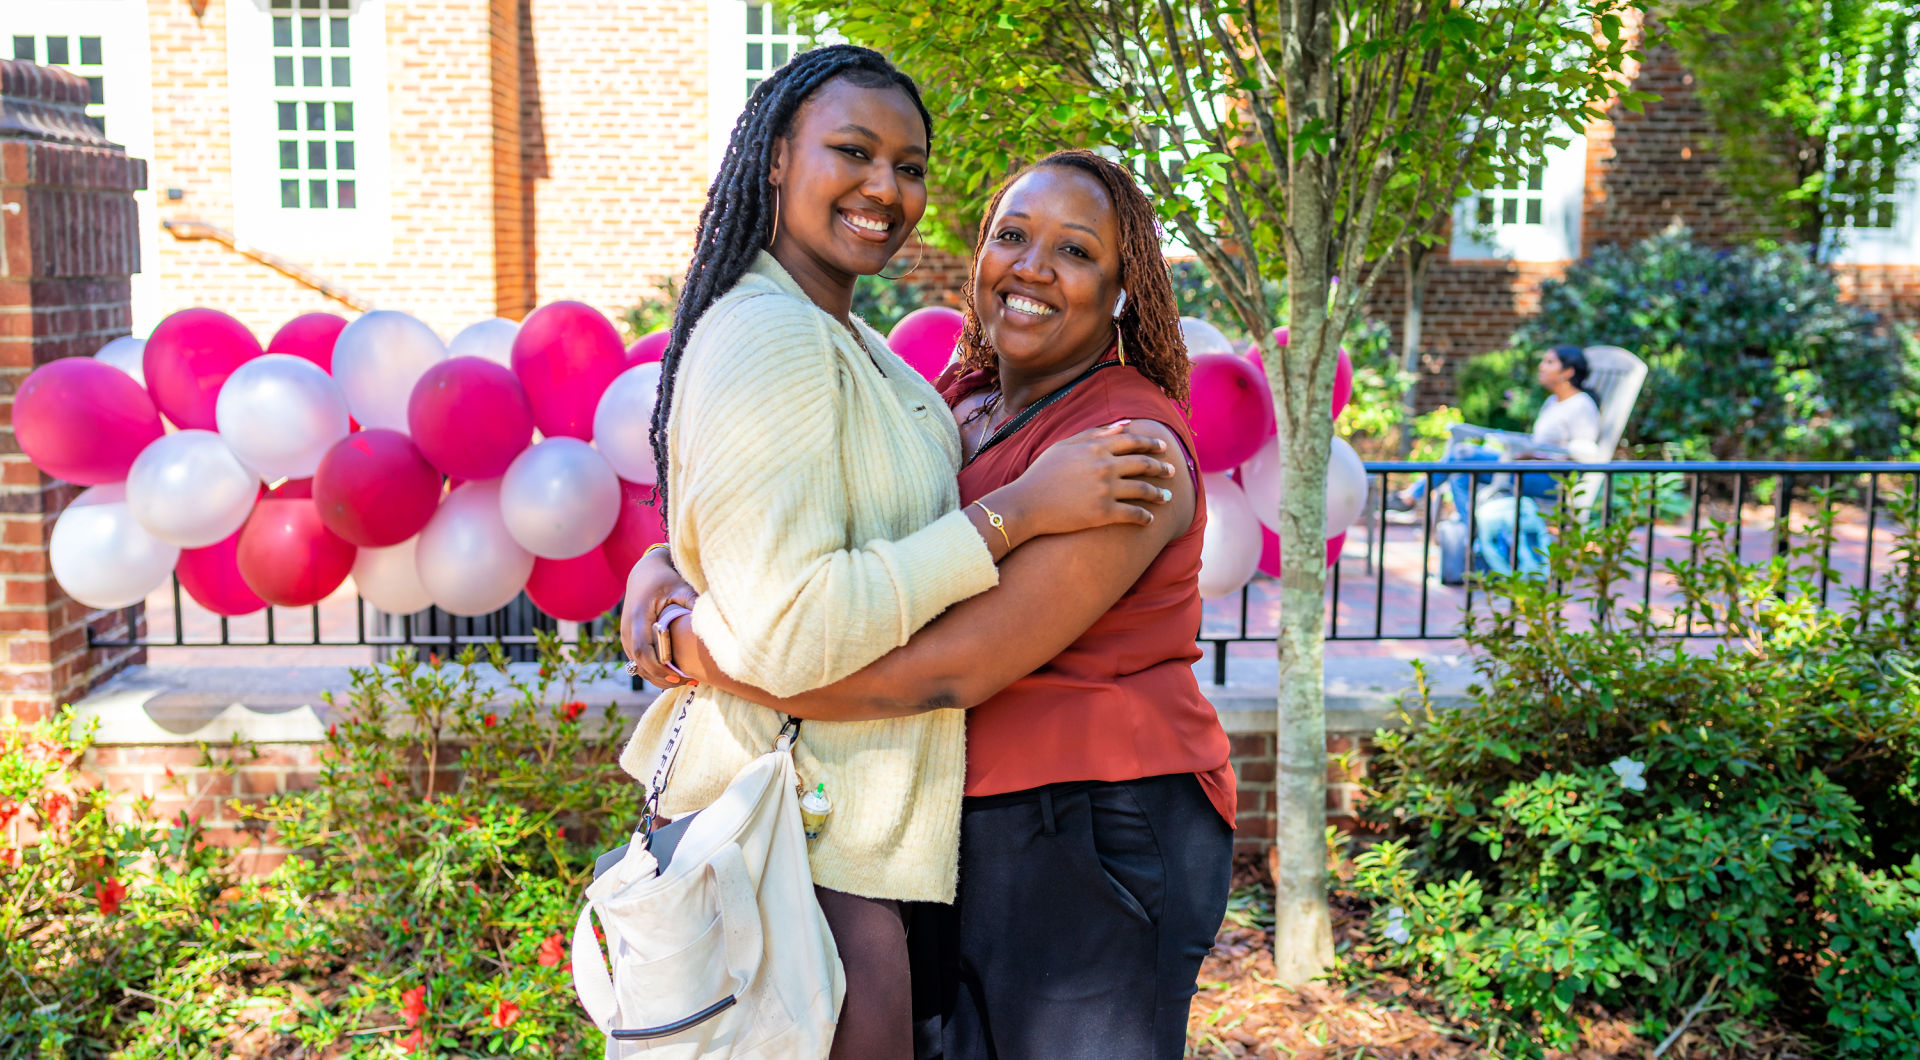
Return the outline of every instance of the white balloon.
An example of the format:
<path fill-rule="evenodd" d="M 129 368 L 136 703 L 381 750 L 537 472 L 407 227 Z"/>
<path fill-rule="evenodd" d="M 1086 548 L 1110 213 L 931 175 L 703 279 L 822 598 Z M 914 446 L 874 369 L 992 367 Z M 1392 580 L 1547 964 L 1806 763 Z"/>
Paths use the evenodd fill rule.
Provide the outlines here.
<path fill-rule="evenodd" d="M 116 609 L 138 603 L 166 583 L 178 559 L 179 549 L 155 539 L 133 519 L 122 484 L 90 487 L 71 503 L 55 524 L 49 543 L 49 561 L 56 580 L 69 597 L 93 609 Z"/>
<path fill-rule="evenodd" d="M 1199 588 L 1204 599 L 1231 595 L 1244 587 L 1258 568 L 1262 547 L 1261 528 L 1244 491 L 1225 473 L 1206 473 L 1203 477 L 1206 500 L 1207 521 L 1203 536 Z"/>
<path fill-rule="evenodd" d="M 350 573 L 359 595 L 377 609 L 391 615 L 407 615 L 423 610 L 434 602 L 422 582 L 418 569 L 416 551 L 419 539 L 418 535 L 400 544 L 382 548 L 361 547 Z"/>
<path fill-rule="evenodd" d="M 570 437 L 553 437 L 535 443 L 516 457 L 500 481 L 501 515 L 514 540 L 536 556 L 549 559 L 567 559 L 579 556 L 602 544 L 617 523 L 622 496 L 618 479 L 604 457 L 586 442 Z"/>
<path fill-rule="evenodd" d="M 511 368 L 511 347 L 519 327 L 518 322 L 496 317 L 469 325 L 456 334 L 448 345 L 450 356 L 478 356 Z"/>
<path fill-rule="evenodd" d="M 1346 531 L 1360 516 L 1366 504 L 1369 482 L 1363 461 L 1349 443 L 1336 436 L 1332 440 L 1327 474 L 1325 536 L 1330 539 Z"/>
<path fill-rule="evenodd" d="M 147 445 L 131 466 L 126 484 L 127 503 L 138 524 L 162 542 L 182 548 L 199 548 L 216 544 L 241 528 L 252 510 L 260 481 L 216 432 L 188 429 L 166 435 Z"/>
<path fill-rule="evenodd" d="M 348 324 L 337 337 L 331 371 L 345 398 L 349 410 L 363 427 L 391 429 L 407 433 L 407 405 L 415 384 L 428 369 L 449 356 L 446 345 L 427 325 L 406 313 L 378 309 L 365 314 Z"/>
<path fill-rule="evenodd" d="M 661 377 L 661 365 L 657 362 L 634 366 L 626 370 L 608 386 L 597 407 L 593 425 L 593 443 L 620 479 L 651 486 L 657 482 L 657 469 L 649 435 Z"/>
<path fill-rule="evenodd" d="M 1179 322 L 1189 357 L 1207 353 L 1222 353 L 1233 354 L 1239 351 L 1223 332 L 1207 321 L 1192 317 L 1181 317 Z"/>
<path fill-rule="evenodd" d="M 1240 481 L 1250 505 L 1260 523 L 1268 529 L 1278 532 L 1278 514 L 1285 483 L 1284 465 L 1280 455 L 1277 436 L 1268 438 L 1261 448 L 1240 467 Z"/>
<path fill-rule="evenodd" d="M 334 380 L 311 360 L 289 354 L 267 354 L 241 364 L 222 385 L 216 401 L 216 422 L 221 436 L 243 462 L 266 480 L 311 478 L 329 447 L 347 435 L 349 427 L 347 404 Z"/>
<path fill-rule="evenodd" d="M 112 340 L 94 354 L 94 358 L 126 373 L 144 387 L 144 374 L 143 365 L 145 340 L 129 336 L 123 336 Z"/>
<path fill-rule="evenodd" d="M 534 565 L 534 557 L 514 541 L 501 517 L 500 479 L 465 483 L 446 498 L 416 540 L 415 561 L 418 578 L 434 604 L 453 615 L 475 616 L 489 613 L 507 605 L 523 590 Z"/>

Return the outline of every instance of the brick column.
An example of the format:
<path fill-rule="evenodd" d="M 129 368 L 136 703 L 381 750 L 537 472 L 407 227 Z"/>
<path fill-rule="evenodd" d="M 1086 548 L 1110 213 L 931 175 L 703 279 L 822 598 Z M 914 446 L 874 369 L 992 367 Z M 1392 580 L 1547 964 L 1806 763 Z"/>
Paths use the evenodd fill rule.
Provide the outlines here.
<path fill-rule="evenodd" d="M 68 598 L 49 574 L 47 546 L 55 518 L 80 488 L 42 475 L 19 451 L 11 426 L 12 395 L 32 369 L 62 357 L 90 355 L 108 340 L 130 333 L 130 275 L 139 269 L 139 222 L 132 191 L 146 187 L 146 164 L 105 139 L 83 110 L 89 97 L 86 82 L 71 73 L 22 61 L 0 61 L 0 587 L 0 710 L 31 721 L 72 700 L 131 663 L 144 661 L 144 651 L 89 651 L 88 628 L 107 638 L 126 640 L 129 621 L 142 633 L 146 624 L 140 610 L 99 613 Z"/>

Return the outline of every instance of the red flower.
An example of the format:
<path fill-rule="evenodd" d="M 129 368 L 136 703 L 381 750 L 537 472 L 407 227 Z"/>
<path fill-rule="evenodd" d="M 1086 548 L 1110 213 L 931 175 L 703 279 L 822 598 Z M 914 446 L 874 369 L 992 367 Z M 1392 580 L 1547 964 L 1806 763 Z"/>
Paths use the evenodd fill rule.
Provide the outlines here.
<path fill-rule="evenodd" d="M 479 822 L 477 816 L 473 815 L 468 815 L 463 818 L 463 824 L 467 827 L 471 828 L 477 826 Z"/>
<path fill-rule="evenodd" d="M 587 710 L 587 705 L 580 701 L 573 701 L 562 705 L 561 711 L 566 721 L 575 721 Z"/>
<path fill-rule="evenodd" d="M 566 840 L 566 830 L 564 826 L 561 826 L 557 828 L 556 838 L 561 841 Z"/>
<path fill-rule="evenodd" d="M 329 739 L 333 739 L 337 737 L 337 723 L 330 723 L 327 732 Z"/>
<path fill-rule="evenodd" d="M 48 795 L 42 807 L 42 815 L 49 829 L 55 832 L 63 832 L 70 826 L 72 819 L 72 802 L 65 793 L 56 792 Z"/>
<path fill-rule="evenodd" d="M 550 668 L 543 663 L 538 670 L 538 677 L 543 680 L 548 679 L 551 675 Z"/>
<path fill-rule="evenodd" d="M 403 932 L 410 932 L 412 928 L 409 918 L 401 917 L 399 922 Z M 425 988 L 419 988 L 423 990 Z"/>
<path fill-rule="evenodd" d="M 0 847 L 0 862 L 4 862 L 5 866 L 10 869 L 18 869 L 21 862 L 21 853 L 19 849 L 8 847 Z"/>
<path fill-rule="evenodd" d="M 435 670 L 441 669 L 443 661 L 437 653 L 429 652 L 428 665 Z"/>
<path fill-rule="evenodd" d="M 170 765 L 164 767 L 164 774 L 166 778 L 170 780 L 174 778 L 175 774 Z"/>
<path fill-rule="evenodd" d="M 549 967 L 560 964 L 566 958 L 567 946 L 566 941 L 561 934 L 555 933 L 545 938 L 539 948 L 536 960 L 539 965 Z"/>
<path fill-rule="evenodd" d="M 494 728 L 498 723 L 498 719 L 496 713 L 490 712 L 483 716 L 483 725 L 487 728 Z"/>
<path fill-rule="evenodd" d="M 392 780 L 386 773 L 381 773 L 378 778 L 380 783 L 388 789 L 392 789 L 394 785 Z"/>
<path fill-rule="evenodd" d="M 427 1011 L 425 998 L 427 991 L 427 987 L 421 984 L 402 993 L 401 1015 L 407 1027 L 416 1027 Z M 418 1033 L 415 1037 L 418 1046 Z"/>
<path fill-rule="evenodd" d="M 4 828 L 19 812 L 19 804 L 12 799 L 0 798 L 0 828 Z"/>
<path fill-rule="evenodd" d="M 520 1012 L 519 1006 L 511 1002 L 502 1002 L 490 1013 L 490 1021 L 492 1026 L 497 1029 L 505 1029 L 518 1019 Z"/>
<path fill-rule="evenodd" d="M 423 1035 L 420 1030 L 416 1030 L 402 1038 L 397 1039 L 396 1043 L 403 1054 L 410 1055 L 415 1053 L 423 1044 Z"/>
<path fill-rule="evenodd" d="M 110 915 L 117 912 L 128 892 L 126 887 L 116 878 L 109 878 L 95 885 L 95 895 L 99 910 L 102 915 Z"/>

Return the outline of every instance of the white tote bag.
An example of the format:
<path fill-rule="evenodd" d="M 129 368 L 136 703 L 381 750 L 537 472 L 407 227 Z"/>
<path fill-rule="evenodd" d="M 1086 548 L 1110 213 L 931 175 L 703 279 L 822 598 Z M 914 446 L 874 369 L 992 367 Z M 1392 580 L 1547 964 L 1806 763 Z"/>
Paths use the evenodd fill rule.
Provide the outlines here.
<path fill-rule="evenodd" d="M 806 1060 L 827 1056 L 845 989 L 844 970 L 813 887 L 798 802 L 792 722 L 771 749 L 741 770 L 717 799 L 690 820 L 662 873 L 647 846 L 653 808 L 677 747 L 686 709 L 683 702 L 648 795 L 648 814 L 620 861 L 589 885 L 572 943 L 573 983 L 588 1014 L 607 1037 L 607 1060 L 634 1057 L 668 1060 Z M 596 916 L 603 928 L 612 971 L 592 929 Z"/>

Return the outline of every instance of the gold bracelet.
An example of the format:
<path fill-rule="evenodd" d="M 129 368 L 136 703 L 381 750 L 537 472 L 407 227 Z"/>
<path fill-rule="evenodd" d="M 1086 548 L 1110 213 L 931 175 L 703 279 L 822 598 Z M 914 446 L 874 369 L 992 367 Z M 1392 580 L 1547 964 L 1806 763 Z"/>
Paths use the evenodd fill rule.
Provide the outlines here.
<path fill-rule="evenodd" d="M 1006 530 L 1004 521 L 1002 517 L 985 506 L 982 501 L 977 500 L 972 504 L 977 506 L 987 515 L 990 525 L 1000 532 L 1009 551 L 1011 550 L 1011 542 Z"/>

